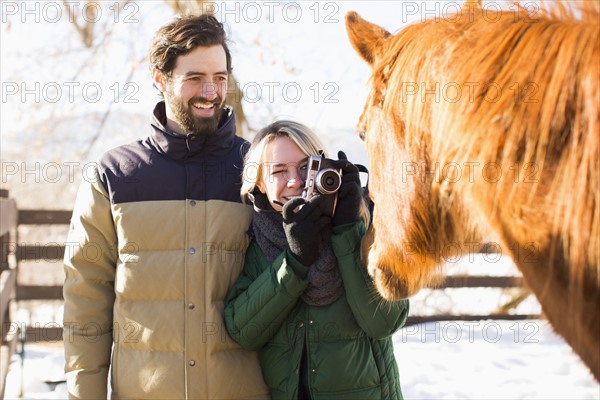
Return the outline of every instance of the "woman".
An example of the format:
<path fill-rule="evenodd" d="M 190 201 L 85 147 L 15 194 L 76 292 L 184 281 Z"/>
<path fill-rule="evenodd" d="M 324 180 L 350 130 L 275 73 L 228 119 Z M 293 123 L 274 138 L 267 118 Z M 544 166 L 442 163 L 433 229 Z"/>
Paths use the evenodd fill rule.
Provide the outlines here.
<path fill-rule="evenodd" d="M 253 203 L 255 209 L 251 231 L 253 239 L 246 253 L 244 270 L 228 293 L 224 315 L 229 334 L 245 349 L 258 350 L 264 379 L 271 389 L 273 399 L 402 399 L 397 368 L 390 336 L 404 324 L 408 313 L 408 301 L 386 302 L 380 297 L 360 260 L 360 243 L 366 229 L 361 216 L 369 218 L 363 201 L 358 168 L 347 161 L 343 151 L 332 164 L 343 172 L 333 217 L 331 195 L 317 195 L 307 200 L 301 197 L 305 182 L 308 156 L 321 155 L 322 144 L 306 126 L 290 121 L 278 121 L 261 130 L 256 136 L 246 156 L 242 198 Z"/>

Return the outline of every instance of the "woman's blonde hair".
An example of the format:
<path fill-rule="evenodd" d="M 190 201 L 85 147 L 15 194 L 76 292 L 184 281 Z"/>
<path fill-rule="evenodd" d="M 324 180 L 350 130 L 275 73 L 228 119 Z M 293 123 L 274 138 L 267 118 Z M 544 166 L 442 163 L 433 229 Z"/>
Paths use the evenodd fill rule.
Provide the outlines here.
<path fill-rule="evenodd" d="M 289 120 L 279 120 L 265 127 L 258 132 L 254 138 L 244 160 L 243 179 L 240 193 L 242 201 L 247 204 L 252 203 L 250 194 L 256 190 L 263 173 L 265 150 L 268 144 L 277 138 L 286 137 L 293 141 L 307 156 L 316 156 L 329 157 L 324 145 L 314 132 L 308 127 L 300 123 Z M 370 216 L 366 202 L 363 200 L 360 212 L 361 218 L 367 226 Z"/>

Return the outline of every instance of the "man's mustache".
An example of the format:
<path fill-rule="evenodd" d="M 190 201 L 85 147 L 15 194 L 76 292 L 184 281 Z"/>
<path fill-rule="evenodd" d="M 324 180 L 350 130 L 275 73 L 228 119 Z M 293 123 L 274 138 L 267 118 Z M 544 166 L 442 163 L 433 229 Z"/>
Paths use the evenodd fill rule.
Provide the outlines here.
<path fill-rule="evenodd" d="M 191 105 L 191 104 L 199 102 L 206 103 L 211 103 L 218 106 L 222 103 L 222 98 L 221 98 L 217 96 L 215 99 L 211 100 L 208 99 L 203 97 L 195 97 L 191 99 L 190 99 L 188 103 Z"/>

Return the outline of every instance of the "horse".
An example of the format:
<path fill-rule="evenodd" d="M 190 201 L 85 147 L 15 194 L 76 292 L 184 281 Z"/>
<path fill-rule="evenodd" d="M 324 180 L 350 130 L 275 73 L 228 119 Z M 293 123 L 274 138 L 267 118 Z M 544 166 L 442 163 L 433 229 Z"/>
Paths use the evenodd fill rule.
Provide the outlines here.
<path fill-rule="evenodd" d="M 531 5 L 513 4 L 512 9 L 485 8 L 481 1 L 468 0 L 453 14 L 414 23 L 394 34 L 350 11 L 346 15 L 346 28 L 352 47 L 372 68 L 369 93 L 356 129 L 366 145 L 370 168 L 369 191 L 375 205 L 371 229 L 363 240 L 365 263 L 378 291 L 388 301 L 410 297 L 422 288 L 435 286 L 441 281 L 443 260 L 476 251 L 485 240 L 496 245 L 496 252 L 511 256 L 526 284 L 536 296 L 548 321 L 589 367 L 596 380 L 600 380 L 600 224 L 599 146 L 600 108 L 600 10 L 597 2 L 582 2 L 578 8 L 563 0 L 532 10 Z"/>

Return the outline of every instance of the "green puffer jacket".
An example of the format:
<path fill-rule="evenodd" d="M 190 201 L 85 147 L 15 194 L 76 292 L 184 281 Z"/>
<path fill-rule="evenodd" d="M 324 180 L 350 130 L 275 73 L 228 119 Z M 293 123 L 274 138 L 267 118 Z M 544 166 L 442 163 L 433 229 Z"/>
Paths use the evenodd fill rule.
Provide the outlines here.
<path fill-rule="evenodd" d="M 232 338 L 247 350 L 258 350 L 264 379 L 272 391 L 272 399 L 298 399 L 299 377 L 303 347 L 307 348 L 306 373 L 312 399 L 402 399 L 399 377 L 390 336 L 402 326 L 407 318 L 409 307 L 408 301 L 386 302 L 378 294 L 360 259 L 360 240 L 365 231 L 363 222 L 333 228 L 332 238 L 333 250 L 338 260 L 346 294 L 329 306 L 322 307 L 310 306 L 303 302 L 300 297 L 308 285 L 306 277 L 308 269 L 285 250 L 273 263 L 269 262 L 256 242 L 252 242 L 246 254 L 244 269 L 234 286 L 228 292 L 224 313 L 226 326 Z"/>

